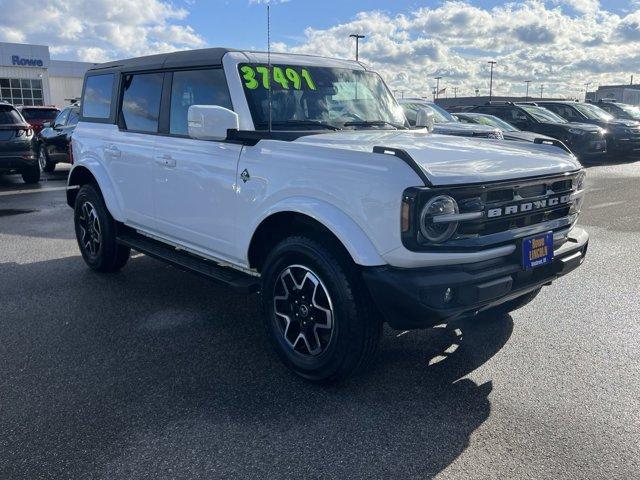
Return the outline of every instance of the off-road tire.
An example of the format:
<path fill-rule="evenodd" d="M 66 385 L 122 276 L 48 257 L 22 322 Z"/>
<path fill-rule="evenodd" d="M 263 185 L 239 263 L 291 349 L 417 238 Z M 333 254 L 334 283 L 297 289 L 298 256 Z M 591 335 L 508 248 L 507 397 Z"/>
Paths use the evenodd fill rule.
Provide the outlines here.
<path fill-rule="evenodd" d="M 370 365 L 377 351 L 383 323 L 357 268 L 348 255 L 336 245 L 324 239 L 307 236 L 293 236 L 281 241 L 267 256 L 262 273 L 261 304 L 264 323 L 269 338 L 276 352 L 284 364 L 298 375 L 312 382 L 327 383 L 340 381 Z M 320 346 L 320 342 L 309 340 L 291 345 L 292 339 L 287 340 L 285 329 L 286 319 L 275 311 L 290 308 L 292 319 L 294 311 L 293 290 L 303 291 L 307 291 L 315 286 L 313 305 L 307 304 L 326 324 L 325 310 L 315 309 L 316 302 L 324 309 L 329 306 L 331 310 L 332 330 L 321 330 L 326 342 L 319 352 L 313 355 L 307 347 L 311 344 Z M 285 273 L 290 266 L 295 269 L 290 271 L 299 278 L 307 270 L 311 273 L 298 289 L 294 286 L 290 298 L 277 300 L 285 290 L 285 282 L 291 284 L 291 278 Z M 302 325 L 299 321 L 300 332 L 304 333 Z"/>
<path fill-rule="evenodd" d="M 92 184 L 86 184 L 80 188 L 75 201 L 74 214 L 74 221 L 77 241 L 84 261 L 93 270 L 106 273 L 115 272 L 124 267 L 130 257 L 130 248 L 118 244 L 116 240 L 117 228 L 116 223 L 108 211 L 101 194 L 96 186 Z"/>

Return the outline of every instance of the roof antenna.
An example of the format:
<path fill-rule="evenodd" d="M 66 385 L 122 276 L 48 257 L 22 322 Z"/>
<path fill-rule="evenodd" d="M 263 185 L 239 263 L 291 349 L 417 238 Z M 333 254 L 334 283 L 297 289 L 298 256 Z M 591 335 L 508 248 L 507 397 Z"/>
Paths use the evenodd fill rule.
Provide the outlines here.
<path fill-rule="evenodd" d="M 271 66 L 270 31 L 270 6 L 267 2 L 267 43 L 268 65 L 268 76 L 269 74 L 268 83 L 268 131 L 271 132 L 272 130 L 272 80 Z"/>

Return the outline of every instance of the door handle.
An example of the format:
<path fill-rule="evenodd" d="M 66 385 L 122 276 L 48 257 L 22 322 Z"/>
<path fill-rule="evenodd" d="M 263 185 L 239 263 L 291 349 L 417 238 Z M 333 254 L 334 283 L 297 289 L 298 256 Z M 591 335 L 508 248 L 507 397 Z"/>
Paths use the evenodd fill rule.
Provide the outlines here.
<path fill-rule="evenodd" d="M 105 147 L 105 152 L 113 157 L 121 157 L 121 152 L 117 147 L 113 145 L 108 145 L 110 146 Z"/>
<path fill-rule="evenodd" d="M 176 166 L 176 161 L 174 158 L 167 154 L 162 154 L 164 155 L 159 155 L 155 157 L 155 160 L 157 164 L 165 167 L 172 168 Z"/>

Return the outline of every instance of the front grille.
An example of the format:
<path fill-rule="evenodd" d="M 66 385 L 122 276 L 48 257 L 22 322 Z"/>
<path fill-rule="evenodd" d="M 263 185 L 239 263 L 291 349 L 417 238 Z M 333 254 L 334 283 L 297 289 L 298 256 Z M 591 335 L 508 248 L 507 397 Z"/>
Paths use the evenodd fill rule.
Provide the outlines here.
<path fill-rule="evenodd" d="M 460 206 L 461 213 L 478 210 L 478 205 L 484 205 L 485 217 L 476 221 L 460 223 L 457 233 L 459 237 L 478 236 L 489 235 L 534 225 L 552 220 L 568 217 L 571 213 L 573 200 L 567 200 L 575 190 L 574 181 L 575 174 L 571 176 L 551 177 L 543 179 L 523 182 L 487 185 L 479 187 L 479 191 L 461 191 L 454 195 Z M 556 204 L 551 205 L 553 199 L 557 200 Z M 488 212 L 494 212 L 495 216 L 490 216 Z M 468 209 L 467 205 L 474 205 Z M 518 211 L 513 213 L 517 206 Z"/>
<path fill-rule="evenodd" d="M 577 171 L 564 174 L 520 180 L 447 187 L 413 187 L 405 191 L 405 198 L 416 206 L 408 225 L 416 225 L 403 233 L 403 243 L 407 248 L 417 251 L 426 249 L 445 250 L 474 250 L 493 247 L 510 243 L 517 239 L 548 231 L 564 231 L 571 227 L 577 219 L 579 205 L 574 205 L 577 200 L 573 194 L 577 191 L 583 172 Z M 454 236 L 442 244 L 430 244 L 421 234 L 419 227 L 419 211 L 434 195 L 447 195 L 453 197 L 458 205 L 460 214 L 481 212 L 480 218 L 460 220 Z"/>

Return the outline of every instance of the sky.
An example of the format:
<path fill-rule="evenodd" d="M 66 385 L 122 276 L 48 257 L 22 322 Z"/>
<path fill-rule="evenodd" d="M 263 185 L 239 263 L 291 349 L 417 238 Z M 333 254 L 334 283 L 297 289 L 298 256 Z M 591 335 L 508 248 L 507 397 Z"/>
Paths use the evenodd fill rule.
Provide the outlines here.
<path fill-rule="evenodd" d="M 525 80 L 531 80 L 531 93 L 539 93 L 541 84 L 545 94 L 576 98 L 583 96 L 587 82 L 591 91 L 599 84 L 628 83 L 633 73 L 640 83 L 640 0 L 529 0 L 522 2 L 456 0 L 434 1 L 402 0 L 271 0 L 271 50 L 315 54 L 352 59 L 356 49 L 348 34 L 359 33 L 367 37 L 361 42 L 360 59 L 380 72 L 392 89 L 410 95 L 428 96 L 435 85 L 434 77 L 441 76 L 440 88 L 446 88 L 445 96 L 461 95 L 487 94 L 489 85 L 489 60 L 498 61 L 494 73 L 494 95 L 524 95 Z M 52 58 L 97 62 L 161 52 L 217 46 L 266 50 L 266 0 L 30 0 L 28 7 L 38 15 L 25 15 L 19 0 L 0 0 L 0 41 L 49 45 Z"/>

